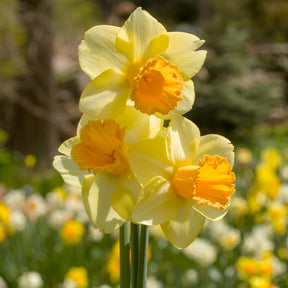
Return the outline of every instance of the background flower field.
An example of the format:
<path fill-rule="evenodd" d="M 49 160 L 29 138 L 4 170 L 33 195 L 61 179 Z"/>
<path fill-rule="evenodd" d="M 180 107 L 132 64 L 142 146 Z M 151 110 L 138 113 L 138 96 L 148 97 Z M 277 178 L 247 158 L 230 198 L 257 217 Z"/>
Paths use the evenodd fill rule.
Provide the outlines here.
<path fill-rule="evenodd" d="M 0 162 L 0 288 L 56 288 L 67 287 L 71 288 L 119 287 L 119 254 L 117 233 L 105 234 L 93 228 L 87 218 L 79 190 L 63 184 L 61 177 L 51 167 L 53 156 L 57 154 L 57 147 L 65 139 L 74 135 L 80 115 L 78 103 L 81 92 L 88 82 L 78 66 L 77 49 L 85 31 L 94 25 L 105 24 L 120 26 L 137 5 L 147 10 L 164 24 L 168 31 L 183 31 L 195 34 L 206 41 L 203 48 L 208 51 L 205 63 L 199 74 L 194 79 L 196 98 L 193 108 L 186 116 L 199 126 L 202 134 L 217 133 L 229 138 L 235 146 L 236 160 L 234 169 L 236 176 L 236 193 L 232 196 L 231 209 L 221 222 L 211 223 L 207 221 L 199 236 L 187 249 L 177 250 L 163 236 L 157 226 L 150 228 L 148 274 L 147 287 L 180 288 L 192 287 L 219 288 L 231 287 L 242 288 L 283 288 L 288 286 L 288 240 L 287 236 L 288 220 L 288 100 L 287 92 L 288 66 L 288 4 L 286 0 L 265 1 L 261 0 L 230 1 L 221 3 L 213 0 L 161 0 L 157 1 L 65 0 L 3 0 L 0 4 Z"/>
<path fill-rule="evenodd" d="M 254 287 L 287 287 L 288 243 L 287 233 L 288 217 L 288 151 L 285 143 L 280 140 L 287 135 L 287 130 L 280 130 L 271 137 L 271 131 L 267 129 L 247 138 L 246 143 L 236 143 L 236 157 L 235 172 L 237 176 L 236 192 L 233 196 L 231 208 L 227 216 L 219 222 L 211 223 L 207 222 L 199 237 L 185 250 L 177 250 L 162 235 L 161 229 L 156 226 L 150 229 L 148 276 L 148 287 Z M 93 228 L 87 218 L 82 201 L 80 191 L 70 186 L 64 186 L 56 174 L 51 173 L 50 179 L 42 179 L 26 184 L 19 183 L 19 188 L 13 188 L 6 184 L 13 182 L 12 176 L 6 179 L 1 177 L 0 250 L 1 255 L 0 274 L 3 282 L 1 287 L 117 287 L 119 283 L 119 250 L 117 233 L 105 234 Z M 32 175 L 37 174 L 37 164 L 27 167 L 27 157 L 14 159 L 2 146 L 0 155 L 1 163 L 23 176 L 18 177 L 14 174 L 15 180 L 25 183 L 25 178 L 32 180 Z M 43 189 L 46 182 L 50 182 L 50 190 Z M 244 145 L 248 143 L 252 144 L 253 148 Z"/>

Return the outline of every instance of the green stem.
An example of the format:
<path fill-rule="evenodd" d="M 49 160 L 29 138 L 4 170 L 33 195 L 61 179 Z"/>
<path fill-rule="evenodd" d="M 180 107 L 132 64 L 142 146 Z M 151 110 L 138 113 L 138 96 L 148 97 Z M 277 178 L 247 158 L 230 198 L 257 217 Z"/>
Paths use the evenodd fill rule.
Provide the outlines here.
<path fill-rule="evenodd" d="M 137 288 L 137 282 L 138 276 L 137 278 L 138 268 L 138 261 L 139 247 L 140 229 L 140 225 L 132 223 L 130 223 L 131 239 L 131 280 L 132 288 Z"/>
<path fill-rule="evenodd" d="M 137 284 L 137 288 L 146 288 L 147 272 L 147 263 L 148 249 L 149 233 L 148 226 L 144 225 L 141 225 L 140 232 L 141 233 L 140 238 L 139 253 L 138 263 Z"/>
<path fill-rule="evenodd" d="M 120 228 L 120 279 L 120 288 L 130 288 L 130 252 L 129 231 L 129 222 L 125 222 Z"/>

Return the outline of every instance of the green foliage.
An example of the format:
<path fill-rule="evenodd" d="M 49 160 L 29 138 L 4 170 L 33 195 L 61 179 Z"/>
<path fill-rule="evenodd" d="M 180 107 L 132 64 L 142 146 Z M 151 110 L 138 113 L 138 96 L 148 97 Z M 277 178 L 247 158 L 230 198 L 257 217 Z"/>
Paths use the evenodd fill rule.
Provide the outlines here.
<path fill-rule="evenodd" d="M 248 36 L 246 31 L 230 25 L 218 39 L 209 44 L 207 60 L 199 76 L 195 78 L 196 99 L 192 110 L 187 116 L 198 124 L 203 130 L 209 132 L 213 130 L 224 131 L 228 132 L 235 131 L 262 123 L 268 123 L 271 119 L 272 113 L 274 109 L 283 105 L 284 101 L 284 95 L 275 95 L 276 88 L 279 84 L 265 72 L 265 68 L 258 58 L 253 56 L 248 52 Z"/>
<path fill-rule="evenodd" d="M 50 191 L 55 187 L 61 185 L 62 181 L 61 176 L 52 169 L 48 170 L 42 167 L 41 164 L 36 162 L 35 166 L 31 167 L 25 165 L 25 156 L 18 153 L 13 153 L 4 146 L 8 140 L 9 136 L 4 130 L 0 130 L 0 182 L 7 187 L 15 189 L 22 188 L 25 184 L 27 187 L 31 186 L 30 190 L 36 191 L 44 195 Z"/>
<path fill-rule="evenodd" d="M 105 235 L 101 242 L 94 242 L 89 239 L 89 235 L 87 232 L 79 245 L 68 246 L 63 244 L 59 235 L 59 230 L 51 228 L 48 224 L 46 219 L 42 217 L 34 224 L 28 225 L 24 232 L 19 232 L 8 240 L 0 244 L 1 259 L 0 268 L 0 276 L 4 277 L 5 281 L 8 283 L 8 287 L 18 287 L 17 280 L 22 273 L 29 271 L 37 271 L 43 279 L 44 283 L 43 288 L 49 288 L 54 287 L 56 283 L 60 283 L 64 281 L 64 276 L 71 266 L 79 267 L 80 266 L 84 267 L 89 271 L 95 271 L 95 273 L 90 273 L 89 283 L 101 284 L 99 277 L 106 261 L 111 247 L 113 243 L 113 239 L 109 235 Z M 104 274 L 103 280 L 109 281 Z M 88 224 L 85 229 L 88 229 Z"/>

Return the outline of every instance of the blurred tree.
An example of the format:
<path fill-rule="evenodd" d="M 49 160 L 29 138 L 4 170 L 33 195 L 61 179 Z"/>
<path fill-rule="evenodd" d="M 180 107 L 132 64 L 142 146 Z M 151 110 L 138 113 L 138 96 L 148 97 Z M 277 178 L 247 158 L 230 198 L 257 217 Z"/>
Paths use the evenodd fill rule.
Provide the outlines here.
<path fill-rule="evenodd" d="M 54 108 L 55 102 L 53 82 L 52 60 L 54 32 L 52 18 L 53 4 L 54 0 L 19 0 L 19 17 L 25 30 L 26 40 L 23 46 L 25 58 L 25 64 L 23 71 L 18 80 L 17 90 L 14 109 L 14 118 L 11 123 L 10 132 L 10 144 L 13 149 L 26 153 L 40 155 L 47 161 L 51 161 L 57 145 L 57 134 L 58 130 L 55 121 Z"/>
<path fill-rule="evenodd" d="M 208 49 L 208 54 L 206 62 L 198 77 L 195 78 L 196 98 L 192 111 L 186 115 L 202 127 L 203 132 L 239 133 L 242 128 L 248 128 L 256 125 L 274 122 L 283 120 L 286 116 L 284 112 L 287 107 L 284 102 L 284 82 L 279 74 L 266 71 L 264 66 L 258 55 L 253 55 L 249 49 L 249 44 L 247 31 L 233 26 L 229 25 L 218 39 Z"/>

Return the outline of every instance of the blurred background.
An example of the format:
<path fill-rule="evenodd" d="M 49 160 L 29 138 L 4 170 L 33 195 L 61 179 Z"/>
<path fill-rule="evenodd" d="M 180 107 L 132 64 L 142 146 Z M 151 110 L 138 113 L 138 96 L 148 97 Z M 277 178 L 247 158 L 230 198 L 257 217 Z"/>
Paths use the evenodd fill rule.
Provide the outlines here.
<path fill-rule="evenodd" d="M 192 33 L 207 41 L 202 48 L 208 51 L 207 58 L 202 69 L 194 78 L 196 98 L 193 108 L 186 116 L 192 120 L 200 127 L 202 134 L 213 133 L 221 134 L 232 140 L 236 151 L 237 196 L 239 207 L 226 219 L 224 231 L 236 231 L 226 244 L 215 242 L 211 254 L 216 256 L 210 262 L 200 263 L 204 256 L 185 254 L 171 247 L 156 233 L 152 236 L 150 272 L 153 276 L 149 287 L 248 287 L 257 288 L 288 287 L 283 265 L 287 265 L 287 246 L 286 231 L 288 219 L 287 201 L 288 163 L 288 113 L 288 0 L 244 0 L 240 1 L 192 0 L 124 1 L 118 0 L 1 0 L 0 5 L 0 207 L 0 252 L 0 276 L 8 287 L 25 287 L 17 279 L 26 272 L 38 270 L 39 287 L 54 287 L 64 281 L 72 262 L 88 270 L 74 271 L 80 278 L 86 275 L 88 283 L 74 287 L 99 287 L 104 281 L 113 287 L 117 286 L 118 277 L 109 276 L 108 266 L 117 274 L 117 267 L 109 266 L 107 254 L 116 238 L 105 235 L 91 241 L 87 219 L 76 209 L 79 198 L 71 188 L 64 186 L 61 178 L 50 166 L 59 145 L 66 139 L 75 135 L 77 123 L 80 117 L 78 102 L 82 91 L 90 80 L 79 68 L 77 50 L 86 30 L 95 25 L 106 24 L 121 26 L 135 8 L 140 6 L 161 22 L 168 31 L 182 31 Z M 79 253 L 75 256 L 73 250 L 64 240 L 61 230 L 64 226 L 63 219 L 75 219 L 85 226 L 84 240 L 76 243 Z M 50 225 L 48 219 L 54 210 L 47 203 L 52 199 L 58 203 L 55 207 L 63 213 L 66 201 L 74 207 L 68 215 L 52 218 L 63 220 L 55 226 Z M 258 254 L 245 249 L 246 237 L 257 246 L 266 236 L 272 244 Z M 7 217 L 16 209 L 26 219 L 25 226 L 9 227 Z M 37 235 L 41 235 L 36 251 L 28 252 L 23 247 L 33 239 L 36 241 Z M 200 234 L 207 243 L 215 232 L 207 228 Z M 15 195 L 23 200 L 19 207 L 7 195 Z M 52 272 L 58 260 L 63 264 L 57 272 Z M 49 254 L 54 255 L 52 263 L 45 262 Z M 208 251 L 205 244 L 198 243 L 203 249 Z M 94 258 L 85 263 L 85 256 Z M 207 270 L 210 274 L 203 274 L 203 266 Z M 251 240 L 253 234 L 262 236 Z M 265 223 L 272 230 L 262 228 Z M 245 261 L 236 266 L 238 259 Z M 277 270 L 272 264 L 279 263 Z M 37 220 L 30 215 L 35 212 Z M 259 226 L 257 234 L 253 229 Z M 37 215 L 39 204 L 41 213 Z M 181 280 L 184 271 L 186 276 Z"/>

